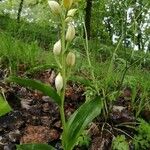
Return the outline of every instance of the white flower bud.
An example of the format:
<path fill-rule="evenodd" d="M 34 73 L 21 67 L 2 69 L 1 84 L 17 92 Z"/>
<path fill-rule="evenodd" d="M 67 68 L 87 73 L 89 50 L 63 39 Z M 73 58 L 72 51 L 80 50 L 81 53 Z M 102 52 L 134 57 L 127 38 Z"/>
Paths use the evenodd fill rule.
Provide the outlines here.
<path fill-rule="evenodd" d="M 66 58 L 66 61 L 67 65 L 72 67 L 73 65 L 74 67 L 75 61 L 75 54 L 71 52 L 69 52 Z"/>
<path fill-rule="evenodd" d="M 65 20 L 66 23 L 68 23 L 74 20 L 73 19 L 72 17 L 67 17 Z"/>
<path fill-rule="evenodd" d="M 57 41 L 54 45 L 53 50 L 54 55 L 59 55 L 61 52 L 61 40 Z"/>
<path fill-rule="evenodd" d="M 63 79 L 60 73 L 56 76 L 55 81 L 55 85 L 57 92 L 60 92 L 62 90 L 63 86 Z"/>
<path fill-rule="evenodd" d="M 67 30 L 66 35 L 66 40 L 70 42 L 72 41 L 75 36 L 75 29 L 73 25 L 71 24 L 70 24 Z"/>
<path fill-rule="evenodd" d="M 68 17 L 73 17 L 75 14 L 77 10 L 78 9 L 70 9 L 67 14 Z"/>
<path fill-rule="evenodd" d="M 72 6 L 73 0 L 63 0 L 64 7 L 67 9 L 68 9 Z"/>
<path fill-rule="evenodd" d="M 57 15 L 61 13 L 61 7 L 58 2 L 49 0 L 48 3 L 50 7 L 53 14 Z"/>

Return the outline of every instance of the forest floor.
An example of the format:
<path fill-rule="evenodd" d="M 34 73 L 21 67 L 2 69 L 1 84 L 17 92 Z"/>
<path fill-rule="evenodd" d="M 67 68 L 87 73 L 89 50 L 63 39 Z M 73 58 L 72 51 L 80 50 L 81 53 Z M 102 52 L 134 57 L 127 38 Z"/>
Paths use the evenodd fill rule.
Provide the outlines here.
<path fill-rule="evenodd" d="M 14 84 L 10 84 L 3 82 L 4 77 L 7 76 L 8 70 L 1 67 L 0 72 L 0 85 L 4 92 L 7 100 L 11 107 L 12 107 L 13 111 L 4 116 L 0 117 L 0 150 L 16 150 L 16 144 L 25 143 L 48 143 L 52 145 L 59 150 L 61 149 L 61 143 L 60 141 L 62 129 L 58 107 L 49 97 L 42 95 L 42 93 L 25 88 Z M 90 124 L 86 130 L 90 138 L 85 139 L 85 142 L 82 142 L 82 146 L 79 145 L 74 149 L 79 150 L 107 150 L 111 149 L 112 139 L 119 134 L 123 134 L 127 137 L 130 149 L 134 149 L 130 143 L 135 131 L 133 127 L 136 127 L 136 122 L 135 118 L 134 113 L 131 108 L 130 100 L 131 98 L 131 93 L 130 88 L 125 88 L 123 93 L 113 105 L 106 119 L 100 115 Z M 65 114 L 67 119 L 85 100 L 84 94 L 85 90 L 84 86 L 78 84 L 74 84 L 70 82 L 67 86 L 65 98 Z M 55 72 L 51 69 L 37 73 L 39 74 L 31 75 L 30 74 L 30 78 L 39 80 L 45 83 L 49 84 L 54 85 Z M 150 112 L 143 112 L 143 116 L 146 120 L 150 119 Z M 23 68 L 20 72 L 20 76 L 23 76 L 24 73 Z M 130 128 L 128 125 L 132 126 L 133 128 Z"/>

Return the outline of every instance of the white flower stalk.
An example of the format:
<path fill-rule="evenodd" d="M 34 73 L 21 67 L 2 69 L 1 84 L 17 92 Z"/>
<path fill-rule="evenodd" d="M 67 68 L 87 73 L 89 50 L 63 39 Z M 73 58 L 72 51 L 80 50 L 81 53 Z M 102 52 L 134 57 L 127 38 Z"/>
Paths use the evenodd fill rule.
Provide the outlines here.
<path fill-rule="evenodd" d="M 76 13 L 77 9 L 70 9 L 67 14 L 68 17 L 74 17 L 75 13 Z"/>
<path fill-rule="evenodd" d="M 73 0 L 63 0 L 63 4 L 66 9 L 70 9 L 73 3 Z"/>
<path fill-rule="evenodd" d="M 49 0 L 48 3 L 53 14 L 57 15 L 61 13 L 61 7 L 58 2 Z"/>
<path fill-rule="evenodd" d="M 56 76 L 55 81 L 55 85 L 57 92 L 60 92 L 62 90 L 63 86 L 63 79 L 60 73 Z"/>
<path fill-rule="evenodd" d="M 59 54 L 60 56 L 61 50 L 61 40 L 57 41 L 54 45 L 53 50 L 54 55 L 58 56 Z"/>
<path fill-rule="evenodd" d="M 73 25 L 71 23 L 68 27 L 66 34 L 66 40 L 70 42 L 74 39 L 75 35 L 75 29 Z"/>
<path fill-rule="evenodd" d="M 74 66 L 75 62 L 75 54 L 71 52 L 69 52 L 66 58 L 66 61 L 67 65 L 71 67 Z"/>

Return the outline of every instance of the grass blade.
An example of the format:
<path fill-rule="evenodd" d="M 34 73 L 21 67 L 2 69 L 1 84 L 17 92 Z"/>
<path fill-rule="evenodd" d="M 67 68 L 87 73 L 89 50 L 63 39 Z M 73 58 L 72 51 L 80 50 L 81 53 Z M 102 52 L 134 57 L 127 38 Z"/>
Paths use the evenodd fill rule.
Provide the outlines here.
<path fill-rule="evenodd" d="M 45 144 L 20 144 L 22 145 L 17 145 L 17 150 L 57 150 L 55 148 L 49 145 Z"/>
<path fill-rule="evenodd" d="M 91 86 L 91 82 L 87 79 L 84 78 L 80 76 L 71 76 L 69 79 L 69 81 L 75 82 L 79 82 L 79 83 L 84 85 L 87 86 Z"/>

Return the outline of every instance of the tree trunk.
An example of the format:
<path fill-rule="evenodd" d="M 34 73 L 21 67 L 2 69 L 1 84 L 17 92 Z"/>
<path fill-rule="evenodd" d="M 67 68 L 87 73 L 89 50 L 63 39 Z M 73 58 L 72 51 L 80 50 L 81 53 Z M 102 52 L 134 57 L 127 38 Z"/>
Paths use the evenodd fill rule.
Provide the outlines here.
<path fill-rule="evenodd" d="M 85 13 L 85 25 L 87 32 L 87 38 L 90 39 L 91 35 L 91 20 L 92 6 L 92 0 L 86 0 L 86 4 Z M 84 39 L 85 37 L 85 32 L 84 34 Z"/>
<path fill-rule="evenodd" d="M 23 6 L 24 0 L 21 0 L 19 6 L 17 17 L 17 21 L 19 24 L 20 20 L 21 14 Z"/>

